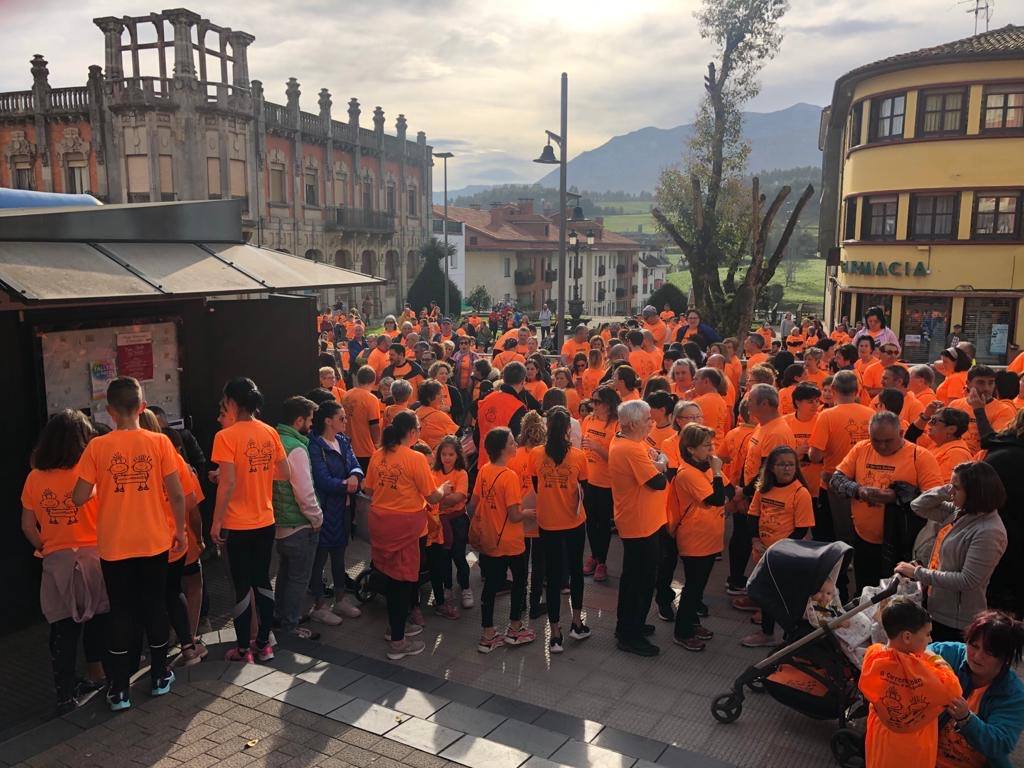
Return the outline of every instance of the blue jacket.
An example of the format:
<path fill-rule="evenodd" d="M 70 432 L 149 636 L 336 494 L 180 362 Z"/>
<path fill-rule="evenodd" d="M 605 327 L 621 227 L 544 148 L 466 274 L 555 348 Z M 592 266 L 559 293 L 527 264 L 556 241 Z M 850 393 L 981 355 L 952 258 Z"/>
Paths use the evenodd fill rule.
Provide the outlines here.
<path fill-rule="evenodd" d="M 991 768 L 1012 768 L 1010 757 L 1024 728 L 1024 685 L 1013 671 L 1008 669 L 994 680 L 980 702 L 978 714 L 970 714 L 969 719 L 961 726 L 960 732 L 971 746 L 986 757 Z M 965 700 L 972 690 L 970 671 L 967 664 L 965 643 L 957 642 L 932 643 L 928 648 L 948 662 L 958 676 Z M 948 713 L 940 716 L 940 726 L 949 718 Z"/>
<path fill-rule="evenodd" d="M 348 478 L 353 475 L 362 478 L 364 473 L 352 450 L 350 440 L 344 435 L 338 433 L 336 437 L 340 451 L 328 445 L 320 435 L 311 435 L 308 447 L 314 487 L 324 516 L 318 544 L 319 548 L 332 549 L 347 544 L 350 524 L 349 497 L 346 486 Z"/>

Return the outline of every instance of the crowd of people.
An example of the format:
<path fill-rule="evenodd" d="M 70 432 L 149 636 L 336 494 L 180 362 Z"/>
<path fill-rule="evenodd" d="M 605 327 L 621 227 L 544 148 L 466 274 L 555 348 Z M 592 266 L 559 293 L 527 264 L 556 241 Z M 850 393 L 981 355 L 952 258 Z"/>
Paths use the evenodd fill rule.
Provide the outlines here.
<path fill-rule="evenodd" d="M 767 549 L 782 539 L 843 540 L 854 547 L 853 574 L 841 573 L 836 586 L 844 602 L 893 573 L 921 583 L 926 608 L 892 613 L 889 651 L 921 656 L 926 625 L 961 682 L 945 708 L 955 727 L 935 730 L 975 761 L 938 765 L 1003 764 L 1024 724 L 1024 690 L 1012 670 L 1024 643 L 1022 578 L 1024 541 L 1013 480 L 1024 467 L 1024 355 L 1002 372 L 976 363 L 972 344 L 960 340 L 931 365 L 907 365 L 882 309 L 872 306 L 855 329 L 841 323 L 829 334 L 815 318 L 789 323 L 780 337 L 768 323 L 743 339 L 723 338 L 693 309 L 681 314 L 652 307 L 625 321 L 573 328 L 559 351 L 542 352 L 553 333 L 550 311 L 537 325 L 511 308 L 449 320 L 434 307 L 385 317 L 382 330 L 370 338 L 357 312 L 324 312 L 318 320 L 320 359 L 317 388 L 284 401 L 276 428 L 259 420 L 264 400 L 255 383 L 242 377 L 226 383 L 211 456 L 216 492 L 208 538 L 226 550 L 235 597 L 235 644 L 226 659 L 246 663 L 274 658 L 270 630 L 315 640 L 314 623 L 335 626 L 361 614 L 347 597 L 346 555 L 357 499 L 367 500 L 372 566 L 388 605 L 384 653 L 392 661 L 421 653 L 427 604 L 440 620 L 458 620 L 479 602 L 481 654 L 536 641 L 530 621 L 546 616 L 552 655 L 591 636 L 583 608 L 586 584 L 617 578 L 616 640 L 620 651 L 651 657 L 660 653 L 650 615 L 672 625 L 671 641 L 696 653 L 713 641 L 704 594 L 720 559 L 732 610 L 747 612 L 757 628 L 740 642 L 753 648 L 778 646 L 774 617 L 746 595 L 747 574 Z M 147 407 L 137 381 L 121 378 L 110 384 L 106 403 L 117 428 L 102 435 L 77 411 L 55 415 L 41 434 L 23 496 L 23 530 L 43 559 L 42 606 L 49 621 L 58 698 L 63 709 L 106 680 L 111 708 L 130 707 L 128 681 L 147 639 L 153 696 L 168 692 L 175 676 L 168 658 L 170 628 L 182 650 L 174 663 L 198 664 L 208 653 L 197 636 L 203 491 L 178 431 L 165 428 Z M 468 549 L 476 550 L 483 587 L 477 597 L 471 588 Z M 82 637 L 89 680 L 76 680 L 74 660 Z M 509 592 L 509 619 L 495 619 L 496 597 Z M 1012 699 L 1013 728 L 993 724 Z M 681 560 L 682 593 L 672 586 Z"/>

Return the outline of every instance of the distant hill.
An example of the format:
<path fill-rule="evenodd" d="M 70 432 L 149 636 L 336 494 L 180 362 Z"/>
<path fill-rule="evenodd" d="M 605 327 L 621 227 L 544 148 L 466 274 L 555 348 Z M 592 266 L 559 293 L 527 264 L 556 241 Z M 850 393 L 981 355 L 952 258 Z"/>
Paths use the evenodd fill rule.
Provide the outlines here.
<path fill-rule="evenodd" d="M 614 137 L 601 146 L 583 153 L 570 160 L 567 168 L 569 185 L 588 191 L 623 190 L 627 192 L 655 191 L 660 171 L 679 162 L 693 131 L 692 123 L 669 129 L 649 127 Z M 802 166 L 821 166 L 821 156 L 817 144 L 821 107 L 799 103 L 785 109 L 768 113 L 744 113 L 743 135 L 752 147 L 747 166 L 751 173 Z M 557 167 L 537 182 L 546 187 L 558 187 L 558 172 Z"/>

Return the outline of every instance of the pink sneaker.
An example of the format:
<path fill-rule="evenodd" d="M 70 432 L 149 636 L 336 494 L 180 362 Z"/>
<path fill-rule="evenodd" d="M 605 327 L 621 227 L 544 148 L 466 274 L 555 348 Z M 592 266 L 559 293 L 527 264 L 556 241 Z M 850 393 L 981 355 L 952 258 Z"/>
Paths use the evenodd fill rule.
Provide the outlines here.
<path fill-rule="evenodd" d="M 226 652 L 224 659 L 229 662 L 254 663 L 254 659 L 252 651 L 248 648 L 242 649 L 235 647 L 233 647 Z"/>
<path fill-rule="evenodd" d="M 534 641 L 536 637 L 535 631 L 523 625 L 518 629 L 513 629 L 510 625 L 506 630 L 504 637 L 504 641 L 506 645 L 520 645 L 529 643 Z"/>
<path fill-rule="evenodd" d="M 583 576 L 592 576 L 594 573 L 597 566 L 597 561 L 592 557 L 588 557 L 585 561 L 583 567 Z"/>
<path fill-rule="evenodd" d="M 446 603 L 435 608 L 435 614 L 444 618 L 452 620 L 456 620 L 460 618 L 459 612 L 455 606 L 449 603 Z"/>
<path fill-rule="evenodd" d="M 488 654 L 497 648 L 502 647 L 505 643 L 505 639 L 503 635 L 499 633 L 495 633 L 492 637 L 488 638 L 483 636 L 482 635 L 478 641 L 477 651 L 481 653 Z"/>
<path fill-rule="evenodd" d="M 425 619 L 421 610 L 418 606 L 411 609 L 409 617 L 409 622 L 416 625 L 421 626 L 425 626 Z"/>
<path fill-rule="evenodd" d="M 274 659 L 274 651 L 270 642 L 268 642 L 263 646 L 261 648 L 257 642 L 252 652 L 257 662 L 267 662 Z"/>
<path fill-rule="evenodd" d="M 594 572 L 593 579 L 596 582 L 602 582 L 606 581 L 608 577 L 608 572 L 606 564 L 597 564 Z"/>

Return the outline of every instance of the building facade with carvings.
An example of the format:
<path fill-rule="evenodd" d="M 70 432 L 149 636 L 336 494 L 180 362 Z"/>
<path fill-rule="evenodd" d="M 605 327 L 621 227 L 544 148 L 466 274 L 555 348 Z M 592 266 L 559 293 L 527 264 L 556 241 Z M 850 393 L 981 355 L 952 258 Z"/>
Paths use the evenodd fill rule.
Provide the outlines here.
<path fill-rule="evenodd" d="M 324 293 L 323 301 L 345 300 L 360 307 L 369 304 L 375 317 L 399 309 L 421 263 L 416 251 L 430 235 L 432 151 L 422 130 L 409 140 L 406 116 L 398 114 L 388 134 L 385 113 L 379 105 L 366 117 L 358 100 L 351 97 L 340 116 L 327 89 L 318 91 L 315 112 L 302 110 L 300 83 L 291 77 L 284 88 L 284 104 L 267 100 L 260 80 L 250 80 L 247 55 L 254 36 L 216 24 L 184 8 L 135 17 L 106 17 L 93 20 L 104 36 L 104 66 L 90 66 L 86 86 L 51 87 L 47 60 L 38 54 L 32 58 L 30 90 L 0 93 L 0 187 L 89 194 L 111 203 L 141 203 L 171 200 L 242 198 L 244 231 L 251 242 L 385 278 L 387 286 Z"/>

